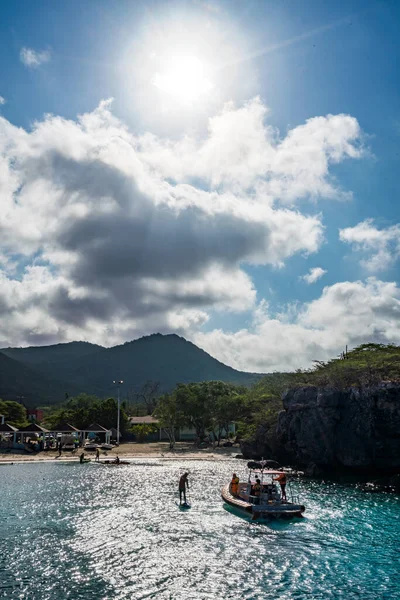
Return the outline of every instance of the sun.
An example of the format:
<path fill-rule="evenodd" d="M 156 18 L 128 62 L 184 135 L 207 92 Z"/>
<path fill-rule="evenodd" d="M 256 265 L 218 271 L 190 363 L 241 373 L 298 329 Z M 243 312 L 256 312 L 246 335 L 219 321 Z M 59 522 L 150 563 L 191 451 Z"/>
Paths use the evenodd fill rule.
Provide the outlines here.
<path fill-rule="evenodd" d="M 195 56 L 188 55 L 170 58 L 164 62 L 162 71 L 155 73 L 152 82 L 155 87 L 183 105 L 189 106 L 194 104 L 203 99 L 210 92 L 213 87 L 212 83 L 208 77 L 207 69 L 204 63 Z"/>

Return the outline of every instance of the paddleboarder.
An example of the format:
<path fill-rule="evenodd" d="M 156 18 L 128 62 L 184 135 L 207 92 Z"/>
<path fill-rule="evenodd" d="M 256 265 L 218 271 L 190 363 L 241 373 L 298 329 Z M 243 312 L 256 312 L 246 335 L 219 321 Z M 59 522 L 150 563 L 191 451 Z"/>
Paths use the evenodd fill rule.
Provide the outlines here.
<path fill-rule="evenodd" d="M 182 506 L 182 495 L 184 500 L 183 505 L 187 505 L 186 494 L 186 488 L 189 489 L 189 486 L 187 478 L 188 478 L 188 473 L 186 472 L 180 477 L 179 484 L 179 489 L 180 503 Z"/>

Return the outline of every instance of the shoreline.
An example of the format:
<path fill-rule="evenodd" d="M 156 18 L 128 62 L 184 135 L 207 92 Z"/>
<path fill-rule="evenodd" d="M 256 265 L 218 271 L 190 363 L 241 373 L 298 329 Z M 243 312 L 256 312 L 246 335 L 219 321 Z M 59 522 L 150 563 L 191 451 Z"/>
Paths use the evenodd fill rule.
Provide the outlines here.
<path fill-rule="evenodd" d="M 112 460 L 118 455 L 121 460 L 127 460 L 131 461 L 147 459 L 180 460 L 184 459 L 197 460 L 225 460 L 235 458 L 240 452 L 240 447 L 222 447 L 198 449 L 189 444 L 182 442 L 177 444 L 174 450 L 170 450 L 168 444 L 156 443 L 133 444 L 135 443 L 121 444 L 118 448 L 114 448 L 110 451 L 102 453 L 100 457 L 100 463 L 106 460 Z M 73 453 L 65 453 L 58 457 L 58 452 L 41 452 L 34 455 L 14 453 L 0 453 L 0 465 L 23 464 L 56 462 L 65 463 L 79 462 L 79 456 L 82 451 L 81 447 Z M 85 458 L 90 458 L 91 462 L 95 462 L 95 452 L 85 452 Z"/>

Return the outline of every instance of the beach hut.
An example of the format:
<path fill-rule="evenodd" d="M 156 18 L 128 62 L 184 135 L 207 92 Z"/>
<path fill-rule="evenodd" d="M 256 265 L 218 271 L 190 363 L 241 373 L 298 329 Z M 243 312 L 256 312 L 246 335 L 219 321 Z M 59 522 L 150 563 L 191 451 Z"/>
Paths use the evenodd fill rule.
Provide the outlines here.
<path fill-rule="evenodd" d="M 64 422 L 64 423 L 59 424 L 55 427 L 53 428 L 52 433 L 71 434 L 75 434 L 80 433 L 80 430 L 75 427 L 72 425 Z"/>
<path fill-rule="evenodd" d="M 110 444 L 111 434 L 111 430 L 104 427 L 97 423 L 94 423 L 81 430 L 81 439 L 83 444 L 87 438 L 91 439 L 95 439 L 96 437 L 100 437 L 101 441 L 107 444 Z"/>
<path fill-rule="evenodd" d="M 0 437 L 3 437 L 7 438 L 6 444 L 7 444 L 6 448 L 15 447 L 16 445 L 16 436 L 18 432 L 17 428 L 5 422 L 4 423 L 4 418 L 2 418 L 0 424 Z M 12 435 L 13 440 L 11 445 L 10 441 Z"/>
<path fill-rule="evenodd" d="M 44 437 L 46 433 L 49 433 L 49 431 L 36 423 L 30 423 L 28 426 L 24 427 L 18 429 L 18 433 L 20 436 L 20 443 L 24 445 L 24 439 L 26 436 L 35 434 L 36 435 L 42 436 L 43 441 L 44 443 Z"/>
<path fill-rule="evenodd" d="M 81 432 L 79 429 L 68 423 L 62 422 L 52 429 L 52 433 L 56 440 L 60 437 L 61 444 L 69 447 L 63 449 L 73 449 L 77 447 L 79 443 Z"/>

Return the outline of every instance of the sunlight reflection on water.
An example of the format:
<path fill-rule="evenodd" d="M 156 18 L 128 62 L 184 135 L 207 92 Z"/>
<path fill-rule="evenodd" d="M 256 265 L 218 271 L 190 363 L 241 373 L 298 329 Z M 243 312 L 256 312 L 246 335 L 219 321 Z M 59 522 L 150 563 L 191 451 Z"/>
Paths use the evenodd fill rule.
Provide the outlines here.
<path fill-rule="evenodd" d="M 400 592 L 397 569 L 399 525 L 399 499 L 393 496 L 363 494 L 353 487 L 307 481 L 296 482 L 299 494 L 307 509 L 306 519 L 282 523 L 261 524 L 250 522 L 225 509 L 220 498 L 220 488 L 235 469 L 243 477 L 245 473 L 244 464 L 233 460 L 214 462 L 190 460 L 182 461 L 161 460 L 139 461 L 132 466 L 108 467 L 103 465 L 49 464 L 2 467 L 0 517 L 2 548 L 0 563 L 0 598 L 10 598 L 62 600 L 69 598 L 115 599 L 195 599 L 222 598 L 226 599 L 293 598 L 395 598 Z M 183 468 L 190 471 L 192 510 L 180 512 L 175 504 L 177 482 Z"/>

